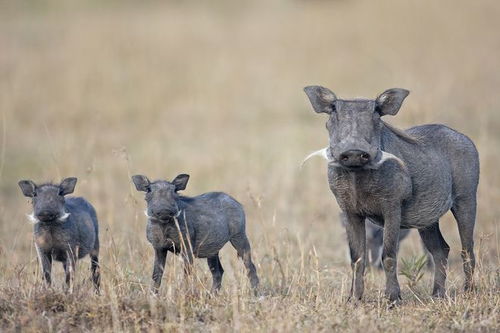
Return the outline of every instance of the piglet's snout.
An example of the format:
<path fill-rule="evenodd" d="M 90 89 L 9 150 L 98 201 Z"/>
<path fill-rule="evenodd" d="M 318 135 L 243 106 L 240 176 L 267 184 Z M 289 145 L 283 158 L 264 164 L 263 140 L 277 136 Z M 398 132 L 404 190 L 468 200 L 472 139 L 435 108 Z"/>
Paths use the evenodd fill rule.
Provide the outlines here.
<path fill-rule="evenodd" d="M 168 208 L 161 208 L 163 209 L 153 210 L 152 212 L 155 217 L 159 219 L 167 219 L 175 215 L 176 215 L 176 211 L 173 210 Z"/>
<path fill-rule="evenodd" d="M 50 210 L 41 210 L 37 215 L 38 219 L 42 221 L 51 221 L 57 218 L 58 216 L 59 215 L 55 212 Z"/>

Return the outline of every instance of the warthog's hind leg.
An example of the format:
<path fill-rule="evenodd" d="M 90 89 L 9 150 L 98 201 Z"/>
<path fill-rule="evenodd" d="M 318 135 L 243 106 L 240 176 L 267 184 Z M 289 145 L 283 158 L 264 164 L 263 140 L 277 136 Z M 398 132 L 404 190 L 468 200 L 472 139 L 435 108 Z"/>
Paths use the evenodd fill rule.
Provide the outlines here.
<path fill-rule="evenodd" d="M 434 283 L 432 295 L 438 297 L 443 297 L 445 294 L 446 268 L 447 268 L 448 256 L 450 250 L 449 246 L 444 239 L 440 231 L 438 221 L 425 229 L 420 229 L 419 232 L 422 240 L 427 250 L 429 251 L 433 258 L 434 264 Z"/>
<path fill-rule="evenodd" d="M 252 261 L 251 256 L 251 249 L 250 244 L 247 237 L 245 233 L 241 233 L 233 237 L 230 241 L 233 246 L 237 251 L 239 257 L 243 259 L 243 261 L 248 273 L 247 274 L 251 284 L 252 288 L 257 288 L 259 284 L 259 279 L 257 275 L 255 266 Z"/>
<path fill-rule="evenodd" d="M 451 210 L 457 222 L 460 237 L 462 245 L 462 255 L 465 277 L 465 290 L 469 291 L 473 290 L 473 275 L 475 267 L 475 257 L 473 249 L 474 245 L 474 240 L 473 240 L 476 212 L 476 198 L 474 196 L 468 198 L 462 197 L 457 198 Z"/>

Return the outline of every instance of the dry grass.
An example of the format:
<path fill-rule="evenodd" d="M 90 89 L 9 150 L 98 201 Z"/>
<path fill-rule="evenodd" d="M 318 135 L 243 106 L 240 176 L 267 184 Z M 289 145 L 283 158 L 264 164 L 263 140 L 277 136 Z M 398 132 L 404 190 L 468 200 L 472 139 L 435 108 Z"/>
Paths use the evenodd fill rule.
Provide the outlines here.
<path fill-rule="evenodd" d="M 317 1 L 279 1 L 237 4 L 227 1 L 202 5 L 190 1 L 136 6 L 112 1 L 99 8 L 99 2 L 37 5 L 33 2 L 2 2 L 0 6 L 0 159 L 0 331 L 134 331 L 138 330 L 191 331 L 390 331 L 394 332 L 500 331 L 499 221 L 500 179 L 498 171 L 500 135 L 500 38 L 500 5 L 495 1 L 421 1 L 417 2 Z M 430 299 L 430 272 L 411 289 L 401 276 L 404 304 L 390 311 L 382 296 L 384 278 L 381 272 L 368 272 L 366 297 L 361 304 L 345 304 L 350 281 L 343 231 L 337 219 L 338 208 L 327 186 L 324 162 L 312 161 L 301 171 L 298 167 L 303 155 L 326 144 L 325 118 L 314 114 L 301 90 L 303 86 L 316 82 L 332 88 L 340 97 L 371 96 L 389 87 L 400 86 L 413 91 L 400 114 L 390 121 L 402 127 L 429 122 L 445 123 L 470 135 L 478 145 L 482 162 L 476 242 L 479 263 L 476 277 L 478 292 L 472 295 L 461 294 L 463 277 L 456 224 L 448 214 L 442 220 L 442 229 L 451 248 L 448 290 L 449 300 Z M 178 258 L 170 256 L 159 299 L 147 293 L 153 253 L 145 238 L 142 195 L 132 190 L 129 175 L 138 172 L 157 178 L 171 178 L 184 171 L 192 175 L 186 194 L 193 195 L 212 190 L 225 190 L 243 203 L 248 215 L 248 231 L 262 285 L 262 298 L 250 296 L 243 268 L 230 245 L 221 252 L 225 271 L 222 294 L 214 298 L 206 294 L 212 280 L 204 261 L 198 260 L 193 290 L 187 291 Z M 92 294 L 88 259 L 79 263 L 76 292 L 68 296 L 62 288 L 62 267 L 56 266 L 54 288 L 46 291 L 41 284 L 30 227 L 23 215 L 31 209 L 17 187 L 18 179 L 58 180 L 65 176 L 78 176 L 76 194 L 87 197 L 97 208 L 101 227 L 103 295 Z M 423 253 L 415 233 L 402 245 L 401 256 L 406 258 Z"/>

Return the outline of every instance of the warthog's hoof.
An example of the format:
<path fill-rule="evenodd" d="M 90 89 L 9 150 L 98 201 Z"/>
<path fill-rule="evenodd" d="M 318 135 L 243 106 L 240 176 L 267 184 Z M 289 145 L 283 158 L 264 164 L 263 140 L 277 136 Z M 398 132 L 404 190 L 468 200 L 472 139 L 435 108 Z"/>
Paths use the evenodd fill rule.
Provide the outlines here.
<path fill-rule="evenodd" d="M 446 296 L 446 292 L 444 288 L 435 288 L 432 293 L 432 297 L 441 298 L 445 298 Z"/>
<path fill-rule="evenodd" d="M 470 283 L 466 283 L 464 286 L 464 292 L 467 293 L 472 293 L 476 291 L 477 289 L 474 285 Z"/>
<path fill-rule="evenodd" d="M 397 303 L 402 300 L 399 288 L 396 289 L 386 290 L 385 294 L 387 298 L 390 303 Z"/>
<path fill-rule="evenodd" d="M 360 303 L 361 303 L 361 301 L 362 297 L 359 297 L 349 296 L 346 301 L 346 304 L 351 304 L 356 305 Z"/>

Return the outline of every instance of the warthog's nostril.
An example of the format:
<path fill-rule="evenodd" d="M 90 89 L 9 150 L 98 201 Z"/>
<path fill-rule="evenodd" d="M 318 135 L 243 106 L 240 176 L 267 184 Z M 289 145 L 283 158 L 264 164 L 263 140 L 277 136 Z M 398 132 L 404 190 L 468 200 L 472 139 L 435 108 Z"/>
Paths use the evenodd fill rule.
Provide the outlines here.
<path fill-rule="evenodd" d="M 157 217 L 161 219 L 165 219 L 174 215 L 175 215 L 173 211 L 169 209 L 162 209 L 154 211 L 153 210 L 153 214 Z"/>
<path fill-rule="evenodd" d="M 39 213 L 38 216 L 41 220 L 47 221 L 55 219 L 57 216 L 57 214 L 50 211 L 43 211 Z"/>
<path fill-rule="evenodd" d="M 360 167 L 366 165 L 371 159 L 371 158 L 370 154 L 364 151 L 358 150 L 350 150 L 343 152 L 340 156 L 340 163 L 345 166 L 348 167 Z"/>

